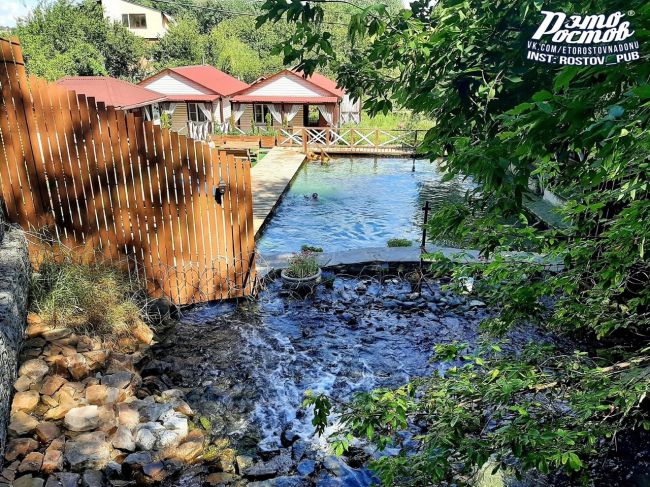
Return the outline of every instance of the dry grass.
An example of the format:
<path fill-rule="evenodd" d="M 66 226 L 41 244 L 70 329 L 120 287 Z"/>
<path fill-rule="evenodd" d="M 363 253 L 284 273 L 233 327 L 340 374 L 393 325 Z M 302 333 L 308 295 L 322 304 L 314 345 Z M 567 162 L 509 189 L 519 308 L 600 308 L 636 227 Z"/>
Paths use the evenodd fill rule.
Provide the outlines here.
<path fill-rule="evenodd" d="M 59 258 L 42 261 L 38 272 L 33 275 L 31 286 L 31 310 L 38 313 L 45 322 L 53 326 L 80 329 L 86 332 L 101 335 L 123 336 L 128 335 L 136 324 L 142 321 L 144 307 L 139 298 L 139 288 L 130 282 L 127 276 L 122 271 L 102 263 L 83 264 L 74 262 L 71 258 Z"/>

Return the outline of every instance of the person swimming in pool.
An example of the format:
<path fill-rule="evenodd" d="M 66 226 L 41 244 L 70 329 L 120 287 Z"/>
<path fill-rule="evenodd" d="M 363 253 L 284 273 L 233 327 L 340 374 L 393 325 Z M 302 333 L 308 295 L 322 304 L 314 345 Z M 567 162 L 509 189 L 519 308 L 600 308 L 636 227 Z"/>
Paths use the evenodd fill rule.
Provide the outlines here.
<path fill-rule="evenodd" d="M 304 199 L 310 199 L 316 201 L 320 198 L 319 197 L 318 193 L 314 192 L 315 193 L 312 193 L 311 197 L 308 195 L 303 195 Z"/>

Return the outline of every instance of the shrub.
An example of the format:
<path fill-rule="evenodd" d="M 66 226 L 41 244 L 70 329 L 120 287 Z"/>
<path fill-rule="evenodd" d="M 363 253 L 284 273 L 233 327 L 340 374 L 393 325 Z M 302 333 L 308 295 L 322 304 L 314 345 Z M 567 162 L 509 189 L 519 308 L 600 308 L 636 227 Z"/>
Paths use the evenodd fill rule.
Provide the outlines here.
<path fill-rule="evenodd" d="M 64 326 L 70 328 L 80 328 L 91 333 L 122 336 L 130 333 L 134 326 L 142 321 L 143 309 L 137 296 L 139 289 L 129 281 L 128 277 L 116 268 L 103 264 L 86 264 L 74 263 L 71 259 L 66 258 L 59 260 L 47 260 L 40 265 L 39 272 L 33 275 L 31 285 L 31 309 L 40 315 L 44 322 L 54 326 Z"/>
<path fill-rule="evenodd" d="M 389 247 L 408 247 L 412 246 L 412 241 L 411 241 L 407 239 L 398 238 L 395 238 L 388 240 L 387 245 Z"/>
<path fill-rule="evenodd" d="M 306 278 L 314 275 L 319 271 L 319 267 L 315 257 L 311 252 L 303 252 L 294 255 L 290 258 L 288 267 L 286 273 L 289 277 L 298 278 Z"/>
<path fill-rule="evenodd" d="M 301 248 L 302 252 L 322 253 L 323 252 L 323 248 L 321 247 L 304 244 Z"/>

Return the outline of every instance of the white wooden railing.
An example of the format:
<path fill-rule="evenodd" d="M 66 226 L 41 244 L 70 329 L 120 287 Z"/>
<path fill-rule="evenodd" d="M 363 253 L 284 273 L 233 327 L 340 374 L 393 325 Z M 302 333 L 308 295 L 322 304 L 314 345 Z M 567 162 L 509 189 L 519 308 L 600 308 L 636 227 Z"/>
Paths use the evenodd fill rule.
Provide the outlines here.
<path fill-rule="evenodd" d="M 212 133 L 212 122 L 207 121 L 203 122 L 199 122 L 187 121 L 187 135 L 192 138 L 196 140 L 202 140 L 207 141 Z"/>
<path fill-rule="evenodd" d="M 349 148 L 387 150 L 415 151 L 421 142 L 422 136 L 418 130 L 389 130 L 370 128 L 343 128 L 321 127 L 292 127 L 280 129 L 278 136 L 278 146 L 300 146 L 306 149 L 310 147 L 315 148 Z"/>

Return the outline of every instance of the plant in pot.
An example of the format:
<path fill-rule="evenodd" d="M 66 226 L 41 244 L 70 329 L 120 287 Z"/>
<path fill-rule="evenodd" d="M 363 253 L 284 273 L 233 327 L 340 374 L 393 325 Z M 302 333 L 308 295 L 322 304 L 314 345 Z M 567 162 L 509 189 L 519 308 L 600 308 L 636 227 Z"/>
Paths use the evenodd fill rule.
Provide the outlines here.
<path fill-rule="evenodd" d="M 322 277 L 322 273 L 316 258 L 313 253 L 303 251 L 292 256 L 289 260 L 289 264 L 287 268 L 282 270 L 281 277 L 285 285 L 291 289 L 298 290 L 308 288 L 312 288 L 320 282 Z"/>

